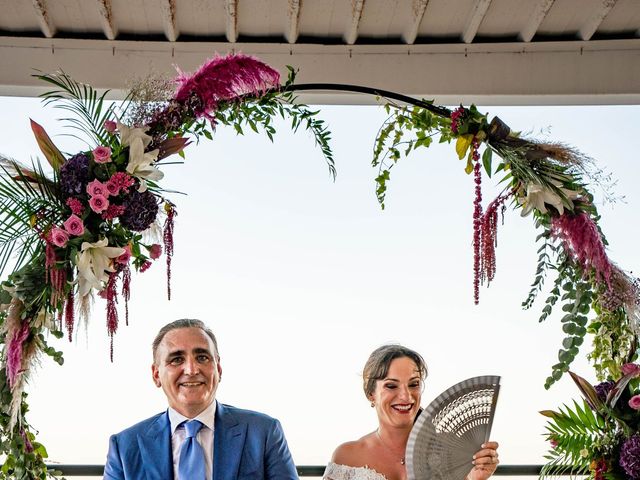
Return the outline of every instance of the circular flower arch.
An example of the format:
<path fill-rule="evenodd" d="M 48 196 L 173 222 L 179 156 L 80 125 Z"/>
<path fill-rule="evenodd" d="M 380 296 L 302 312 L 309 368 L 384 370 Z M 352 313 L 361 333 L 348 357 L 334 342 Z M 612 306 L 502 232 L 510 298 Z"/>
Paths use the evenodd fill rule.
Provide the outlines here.
<path fill-rule="evenodd" d="M 0 271 L 4 271 L 13 257 L 16 263 L 0 289 L 0 342 L 4 345 L 0 375 L 1 402 L 0 419 L 1 453 L 7 455 L 0 476 L 38 478 L 56 474 L 45 465 L 46 449 L 37 440 L 24 415 L 27 409 L 25 385 L 38 354 L 44 353 L 62 365 L 62 353 L 48 343 L 49 334 L 70 339 L 79 320 L 88 318 L 94 293 L 106 300 L 107 329 L 112 342 L 121 319 L 117 306 L 120 297 L 127 322 L 132 270 L 143 272 L 164 255 L 167 271 L 167 295 L 170 299 L 174 222 L 178 207 L 165 196 L 162 166 L 171 155 L 182 155 L 191 142 L 211 138 L 216 124 L 231 125 L 241 134 L 246 127 L 271 137 L 276 133 L 271 121 L 275 116 L 290 117 L 294 131 L 302 127 L 312 132 L 332 175 L 336 175 L 328 130 L 315 111 L 296 101 L 295 91 L 313 89 L 345 89 L 382 96 L 389 117 L 377 134 L 372 164 L 377 168 L 376 194 L 383 209 L 392 167 L 415 149 L 428 147 L 435 140 L 454 144 L 457 157 L 465 162 L 465 172 L 475 179 L 475 198 L 473 207 L 474 301 L 478 304 L 481 284 L 489 285 L 496 273 L 496 249 L 499 218 L 509 207 L 531 217 L 539 231 L 539 257 L 534 281 L 524 307 L 530 309 L 550 270 L 556 276 L 540 317 L 545 320 L 560 303 L 562 328 L 566 336 L 545 386 L 549 387 L 567 371 L 589 331 L 594 334 L 594 348 L 590 354 L 598 379 L 612 381 L 611 389 L 604 396 L 576 374 L 571 374 L 589 403 L 576 411 L 545 412 L 550 418 L 548 437 L 555 444 L 549 464 L 574 463 L 600 474 L 622 469 L 628 474 L 640 427 L 640 367 L 634 368 L 640 330 L 640 283 L 609 259 L 597 211 L 586 183 L 593 171 L 590 159 L 561 143 L 544 143 L 519 136 L 497 117 L 490 120 L 473 106 L 448 109 L 398 94 L 361 87 L 320 84 L 296 85 L 292 68 L 282 86 L 278 72 L 256 59 L 241 54 L 213 58 L 192 75 L 180 73 L 174 81 L 151 77 L 136 84 L 122 104 L 110 104 L 90 86 L 81 84 L 62 72 L 37 76 L 52 87 L 43 97 L 45 103 L 72 113 L 67 125 L 91 147 L 67 158 L 54 144 L 42 126 L 32 121 L 32 129 L 49 169 L 37 161 L 26 165 L 1 157 Z M 581 440 L 592 443 L 600 435 L 617 439 L 586 458 L 565 425 L 575 417 L 593 430 Z M 505 189 L 483 208 L 481 184 L 483 176 L 498 176 Z M 628 396 L 629 411 L 620 408 L 619 398 Z"/>

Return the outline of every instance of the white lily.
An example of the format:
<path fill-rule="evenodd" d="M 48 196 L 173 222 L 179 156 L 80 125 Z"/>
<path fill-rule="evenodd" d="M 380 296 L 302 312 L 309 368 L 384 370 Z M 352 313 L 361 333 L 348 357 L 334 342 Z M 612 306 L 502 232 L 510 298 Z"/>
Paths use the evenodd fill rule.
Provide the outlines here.
<path fill-rule="evenodd" d="M 157 159 L 159 151 L 158 149 L 148 152 L 144 152 L 144 145 L 141 139 L 135 138 L 130 145 L 129 154 L 129 162 L 126 169 L 127 173 L 140 179 L 141 183 L 140 192 L 146 190 L 146 179 L 157 181 L 163 179 L 164 173 L 153 166 L 153 164 Z"/>
<path fill-rule="evenodd" d="M 85 297 L 93 287 L 99 291 L 103 289 L 103 283 L 107 281 L 109 277 L 107 272 L 114 272 L 111 259 L 118 257 L 124 253 L 125 249 L 116 247 L 108 247 L 108 239 L 105 238 L 94 243 L 83 242 L 81 246 L 81 253 L 78 254 L 77 261 L 78 271 L 79 293 L 80 297 Z"/>
<path fill-rule="evenodd" d="M 117 122 L 117 128 L 120 133 L 121 144 L 124 146 L 130 146 L 134 141 L 139 139 L 142 143 L 144 147 L 148 146 L 152 141 L 152 137 L 145 133 L 148 128 L 138 128 L 140 127 L 133 128 L 119 122 Z"/>
<path fill-rule="evenodd" d="M 50 329 L 53 325 L 53 315 L 49 312 L 43 307 L 38 312 L 33 322 L 33 326 L 37 328 L 45 328 Z"/>
<path fill-rule="evenodd" d="M 562 216 L 565 208 L 573 209 L 573 200 L 580 196 L 579 192 L 562 187 L 562 183 L 558 181 L 552 180 L 552 182 L 564 196 L 564 199 L 555 191 L 540 184 L 534 183 L 526 184 L 526 197 L 518 196 L 518 202 L 523 206 L 521 216 L 527 216 L 534 208 L 542 213 L 547 213 L 547 209 L 545 205 L 552 205 Z"/>

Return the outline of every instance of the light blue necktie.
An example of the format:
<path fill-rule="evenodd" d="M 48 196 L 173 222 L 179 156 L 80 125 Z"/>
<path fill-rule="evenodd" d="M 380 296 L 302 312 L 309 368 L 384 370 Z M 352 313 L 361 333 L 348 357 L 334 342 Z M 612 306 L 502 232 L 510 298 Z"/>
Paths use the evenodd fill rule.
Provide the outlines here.
<path fill-rule="evenodd" d="M 179 459 L 178 475 L 180 480 L 206 480 L 205 456 L 204 450 L 197 440 L 197 434 L 203 425 L 199 420 L 190 420 L 183 423 L 186 431 L 186 437 L 181 447 Z"/>

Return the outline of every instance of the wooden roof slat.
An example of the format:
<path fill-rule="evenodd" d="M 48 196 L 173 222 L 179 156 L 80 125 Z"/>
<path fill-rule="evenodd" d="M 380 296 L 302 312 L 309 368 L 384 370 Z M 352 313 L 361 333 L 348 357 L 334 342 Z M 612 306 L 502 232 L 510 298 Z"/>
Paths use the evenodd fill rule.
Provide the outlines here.
<path fill-rule="evenodd" d="M 288 43 L 292 44 L 296 42 L 298 37 L 299 20 L 300 10 L 300 6 L 301 0 L 288 0 L 288 27 L 285 33 L 285 37 Z"/>
<path fill-rule="evenodd" d="M 105 37 L 109 40 L 114 40 L 117 36 L 117 30 L 114 24 L 112 12 L 112 5 L 111 0 L 97 0 L 100 19 Z"/>
<path fill-rule="evenodd" d="M 161 7 L 163 23 L 164 32 L 167 39 L 171 42 L 175 42 L 178 38 L 179 34 L 176 22 L 176 0 L 161 0 Z"/>
<path fill-rule="evenodd" d="M 415 40 L 416 40 L 420 25 L 424 17 L 429 1 L 430 0 L 413 0 L 412 11 L 413 9 L 413 19 L 411 25 L 410 23 L 409 28 L 402 36 L 403 40 L 406 44 L 414 44 Z"/>
<path fill-rule="evenodd" d="M 358 31 L 363 9 L 364 9 L 365 0 L 351 0 L 351 11 L 352 13 L 351 20 L 344 38 L 346 44 L 351 45 L 355 44 L 358 36 Z"/>
<path fill-rule="evenodd" d="M 480 25 L 485 16 L 488 9 L 491 3 L 491 0 L 476 0 L 472 13 L 461 36 L 462 42 L 469 44 L 472 42 L 476 35 Z"/>
<path fill-rule="evenodd" d="M 549 11 L 554 4 L 556 0 L 539 0 L 532 15 L 529 20 L 529 21 L 519 34 L 519 39 L 524 42 L 530 42 L 533 38 L 542 22 L 543 22 Z"/>
<path fill-rule="evenodd" d="M 237 28 L 238 22 L 238 9 L 237 0 L 225 0 L 226 22 L 226 36 L 227 40 L 231 43 L 237 42 L 238 34 Z"/>
<path fill-rule="evenodd" d="M 48 38 L 52 38 L 56 34 L 56 29 L 50 17 L 46 4 L 46 0 L 32 0 L 33 7 L 37 17 L 38 23 L 42 32 L 44 36 Z"/>
<path fill-rule="evenodd" d="M 599 6 L 589 18 L 589 19 L 580 29 L 578 33 L 579 38 L 584 41 L 590 40 L 591 38 L 596 32 L 598 28 L 608 14 L 615 5 L 617 0 L 601 0 Z"/>

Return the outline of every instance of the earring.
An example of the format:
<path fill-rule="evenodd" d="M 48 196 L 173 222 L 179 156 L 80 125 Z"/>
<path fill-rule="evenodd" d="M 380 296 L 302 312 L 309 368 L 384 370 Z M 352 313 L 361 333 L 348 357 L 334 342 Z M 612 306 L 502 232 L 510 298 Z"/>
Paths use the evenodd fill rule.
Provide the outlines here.
<path fill-rule="evenodd" d="M 372 400 L 371 405 L 371 407 L 374 408 L 375 406 L 375 404 Z"/>

